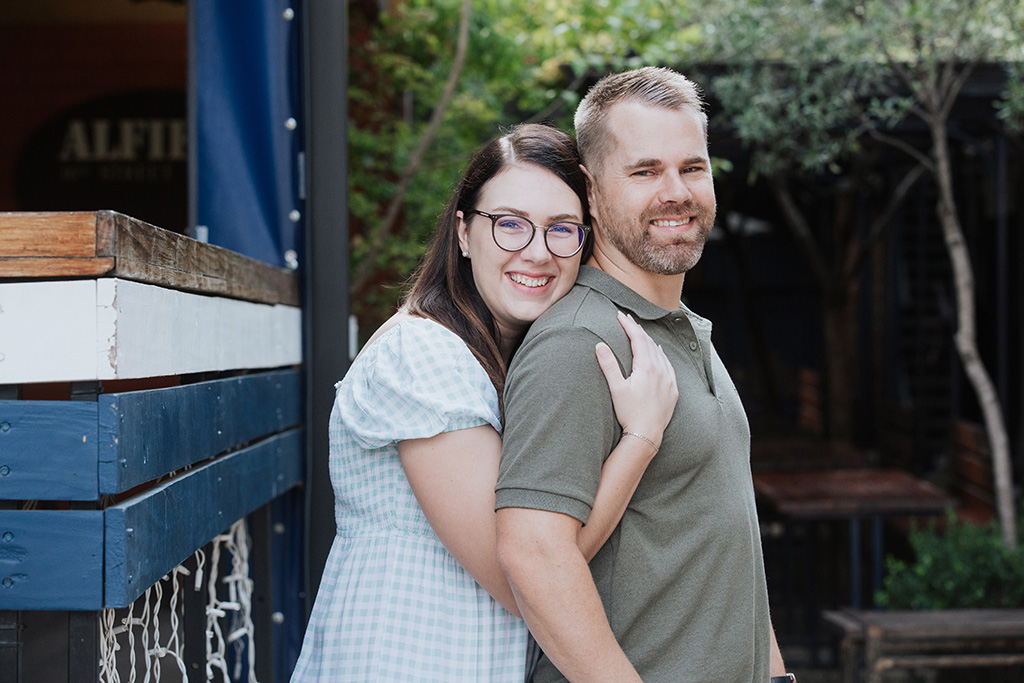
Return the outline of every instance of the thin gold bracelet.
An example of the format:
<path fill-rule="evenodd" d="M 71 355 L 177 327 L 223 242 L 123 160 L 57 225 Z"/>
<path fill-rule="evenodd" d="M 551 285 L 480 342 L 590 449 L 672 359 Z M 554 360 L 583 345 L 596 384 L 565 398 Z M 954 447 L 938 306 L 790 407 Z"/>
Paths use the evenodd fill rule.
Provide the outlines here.
<path fill-rule="evenodd" d="M 659 446 L 654 443 L 651 439 L 641 434 L 634 432 L 628 431 L 624 431 L 623 435 L 633 436 L 649 443 L 654 449 L 656 454 L 659 450 Z"/>

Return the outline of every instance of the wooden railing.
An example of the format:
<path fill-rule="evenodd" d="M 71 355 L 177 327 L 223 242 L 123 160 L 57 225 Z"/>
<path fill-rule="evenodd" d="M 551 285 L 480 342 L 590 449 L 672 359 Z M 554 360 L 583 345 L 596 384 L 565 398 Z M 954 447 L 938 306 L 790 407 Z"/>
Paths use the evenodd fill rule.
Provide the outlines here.
<path fill-rule="evenodd" d="M 78 631 L 67 634 L 68 680 L 96 680 L 96 611 L 127 606 L 173 568 L 234 523 L 302 482 L 301 319 L 297 279 L 294 274 L 115 213 L 103 212 L 0 214 L 0 538 L 0 625 L 20 629 L 19 611 L 70 610 Z M 20 642 L 0 644 L 0 669 L 13 660 L 21 668 Z M 16 680 L 42 680 L 19 667 Z"/>

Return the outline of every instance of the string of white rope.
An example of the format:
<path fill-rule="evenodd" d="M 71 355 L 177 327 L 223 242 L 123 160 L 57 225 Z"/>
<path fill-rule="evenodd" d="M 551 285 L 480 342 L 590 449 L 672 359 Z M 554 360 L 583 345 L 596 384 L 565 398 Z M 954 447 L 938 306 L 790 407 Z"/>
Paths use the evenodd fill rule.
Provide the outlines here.
<path fill-rule="evenodd" d="M 214 681 L 214 670 L 218 670 L 223 683 L 241 680 L 243 656 L 247 655 L 248 671 L 247 683 L 257 683 L 255 672 L 254 626 L 251 613 L 253 582 L 249 577 L 249 539 L 244 519 L 233 524 L 229 531 L 212 540 L 209 560 L 201 547 L 194 554 L 197 569 L 191 586 L 195 592 L 203 591 L 205 577 L 207 596 L 205 644 L 206 654 L 205 681 Z M 189 683 L 188 670 L 185 663 L 182 630 L 185 608 L 182 592 L 185 580 L 192 572 L 180 564 L 122 611 L 124 615 L 118 620 L 118 609 L 104 609 L 100 616 L 99 659 L 99 683 L 123 683 L 118 668 L 118 654 L 127 649 L 127 683 L 136 683 L 141 655 L 143 670 L 142 683 L 158 683 L 161 679 L 161 662 L 166 657 L 171 658 L 178 668 L 183 683 Z M 218 580 L 222 549 L 231 555 L 231 569 L 229 574 Z M 227 656 L 227 646 L 234 648 L 234 669 L 229 676 Z M 168 616 L 167 635 L 161 633 L 161 612 Z M 226 585 L 227 599 L 222 601 L 218 595 L 218 584 Z M 165 605 L 165 582 L 170 589 Z M 228 635 L 224 636 L 225 625 Z"/>
<path fill-rule="evenodd" d="M 207 609 L 206 652 L 207 656 L 206 677 L 207 682 L 214 680 L 214 669 L 219 670 L 223 683 L 240 680 L 242 673 L 242 655 L 246 650 L 248 655 L 248 683 L 258 683 L 255 672 L 254 627 L 251 614 L 253 583 L 249 576 L 249 539 L 244 519 L 233 524 L 228 532 L 217 537 L 212 542 L 210 575 L 207 581 L 208 600 Z M 227 600 L 221 600 L 218 595 L 218 583 L 216 571 L 220 564 L 221 547 L 231 555 L 231 572 L 220 580 L 227 588 Z M 227 648 L 230 644 L 235 651 L 233 676 L 228 673 Z M 224 635 L 221 620 L 227 620 L 228 636 Z"/>

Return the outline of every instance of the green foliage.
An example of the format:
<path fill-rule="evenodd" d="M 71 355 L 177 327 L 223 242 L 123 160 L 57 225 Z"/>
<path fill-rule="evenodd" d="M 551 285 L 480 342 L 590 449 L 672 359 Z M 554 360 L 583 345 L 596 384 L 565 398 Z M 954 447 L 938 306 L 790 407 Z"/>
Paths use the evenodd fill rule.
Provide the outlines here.
<path fill-rule="evenodd" d="M 954 513 L 949 513 L 945 530 L 937 530 L 933 522 L 926 528 L 913 530 L 909 538 L 914 554 L 914 561 L 909 563 L 890 556 L 887 560 L 887 575 L 884 588 L 875 598 L 880 606 L 893 609 L 929 609 L 1007 607 L 1022 608 L 1024 603 L 1024 535 L 1017 550 L 1008 550 L 1002 542 L 999 527 L 995 522 L 979 525 L 958 521 Z M 1018 527 L 1024 529 L 1024 514 Z"/>
<path fill-rule="evenodd" d="M 1003 99 L 996 104 L 999 118 L 1003 120 L 1009 130 L 1019 135 L 1024 134 L 1024 62 L 1015 62 L 1006 65 L 1007 79 L 1007 86 Z"/>
<path fill-rule="evenodd" d="M 404 198 L 402 216 L 392 235 L 373 245 L 373 237 L 437 102 L 453 65 L 460 7 L 458 0 L 411 0 L 395 4 L 393 12 L 369 17 L 353 14 L 353 33 L 367 38 L 354 41 L 350 57 L 349 186 L 350 217 L 354 228 L 351 243 L 352 271 L 373 252 L 376 275 L 368 287 L 353 296 L 353 312 L 377 322 L 388 314 L 398 297 L 397 284 L 406 278 L 420 258 L 431 229 L 468 157 L 477 146 L 498 132 L 499 126 L 507 120 L 503 115 L 504 101 L 513 96 L 508 85 L 522 75 L 503 64 L 520 64 L 513 41 L 489 31 L 485 18 L 475 14 L 470 31 L 469 59 L 457 94 L 446 113 L 439 133 Z"/>
<path fill-rule="evenodd" d="M 806 2 L 751 0 L 726 2 L 711 9 L 705 17 L 705 45 L 725 68 L 711 80 L 710 91 L 723 107 L 719 114 L 752 151 L 752 173 L 756 176 L 787 172 L 815 174 L 837 169 L 837 163 L 855 150 L 865 112 L 862 105 L 879 73 L 872 61 L 858 56 L 861 48 L 842 24 L 834 21 L 820 6 L 808 6 Z"/>
<path fill-rule="evenodd" d="M 865 131 L 889 129 L 909 113 L 921 112 L 923 101 L 947 86 L 970 65 L 986 61 L 1020 61 L 1024 44 L 1018 37 L 1023 15 L 1019 0 L 979 0 L 967 3 L 956 0 L 825 0 L 721 0 L 705 12 L 705 51 L 725 67 L 713 80 L 713 93 L 723 106 L 722 115 L 753 152 L 754 174 L 839 172 L 839 164 L 859 151 Z M 1019 79 L 1010 78 L 1004 117 L 1009 122 L 1023 120 L 1024 96 Z"/>

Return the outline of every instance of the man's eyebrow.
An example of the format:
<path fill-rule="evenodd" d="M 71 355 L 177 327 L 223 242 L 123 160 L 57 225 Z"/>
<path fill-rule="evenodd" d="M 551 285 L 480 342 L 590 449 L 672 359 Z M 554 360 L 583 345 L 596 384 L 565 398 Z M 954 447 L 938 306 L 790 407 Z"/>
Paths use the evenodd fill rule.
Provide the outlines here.
<path fill-rule="evenodd" d="M 635 169 L 656 167 L 662 165 L 662 160 L 655 158 L 642 158 L 626 166 L 626 169 L 630 170 Z"/>
<path fill-rule="evenodd" d="M 642 158 L 625 166 L 625 170 L 633 170 L 663 166 L 665 164 L 664 160 L 656 158 Z M 694 155 L 684 160 L 682 165 L 687 166 L 702 164 L 706 164 L 710 161 L 706 156 L 700 155 Z"/>

